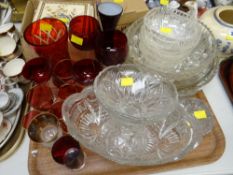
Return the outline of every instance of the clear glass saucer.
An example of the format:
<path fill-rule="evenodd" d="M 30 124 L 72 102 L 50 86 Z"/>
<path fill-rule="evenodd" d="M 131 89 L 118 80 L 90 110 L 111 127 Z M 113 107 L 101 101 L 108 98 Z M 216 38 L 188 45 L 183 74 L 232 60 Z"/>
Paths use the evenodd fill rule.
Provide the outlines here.
<path fill-rule="evenodd" d="M 90 87 L 85 89 L 80 93 L 73 94 L 64 101 L 62 108 L 62 112 L 65 122 L 67 125 L 69 133 L 82 144 L 89 149 L 110 160 L 114 161 L 120 164 L 143 166 L 148 165 L 156 165 L 179 160 L 190 151 L 194 149 L 196 145 L 201 142 L 202 136 L 199 132 L 194 119 L 191 117 L 178 105 L 176 109 L 172 112 L 166 120 L 148 123 L 132 123 L 126 120 L 115 119 L 115 117 L 107 112 L 97 100 L 92 87 Z"/>
<path fill-rule="evenodd" d="M 202 28 L 201 37 L 199 42 L 188 57 L 180 64 L 172 64 L 166 63 L 169 67 L 165 68 L 162 61 L 161 62 L 155 58 L 152 60 L 153 55 L 147 56 L 143 55 L 139 47 L 140 39 L 139 34 L 140 36 L 140 31 L 143 24 L 143 19 L 139 19 L 126 29 L 125 32 L 128 38 L 129 47 L 129 51 L 128 56 L 125 63 L 132 63 L 141 65 L 153 71 L 157 71 L 163 73 L 169 79 L 174 82 L 176 86 L 180 96 L 186 96 L 195 94 L 201 87 L 209 82 L 214 76 L 218 69 L 218 65 L 219 61 L 216 55 L 216 50 L 215 39 L 210 31 L 205 25 L 200 22 L 198 23 Z M 147 53 L 150 54 L 150 52 Z"/>

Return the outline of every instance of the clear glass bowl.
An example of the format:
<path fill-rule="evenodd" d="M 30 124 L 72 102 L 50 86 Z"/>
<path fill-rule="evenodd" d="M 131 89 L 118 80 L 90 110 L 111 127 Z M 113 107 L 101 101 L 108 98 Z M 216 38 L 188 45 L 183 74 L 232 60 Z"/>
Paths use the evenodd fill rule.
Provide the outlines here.
<path fill-rule="evenodd" d="M 185 109 L 189 114 L 191 114 L 194 119 L 196 119 L 198 125 L 200 129 L 200 132 L 203 136 L 207 134 L 212 131 L 213 127 L 213 114 L 211 111 L 211 110 L 207 104 L 206 104 L 201 100 L 197 98 L 182 98 L 180 101 L 180 103 Z"/>
<path fill-rule="evenodd" d="M 141 122 L 135 123 L 123 119 L 119 120 L 118 117 L 108 113 L 102 105 L 97 100 L 92 87 L 90 87 L 85 89 L 80 93 L 73 94 L 64 101 L 62 108 L 62 113 L 70 134 L 86 147 L 91 150 L 106 158 L 121 164 L 144 166 L 145 165 L 155 165 L 175 161 L 180 159 L 190 151 L 194 149 L 197 144 L 200 143 L 201 137 L 196 126 L 195 120 L 178 105 L 176 107 L 174 111 L 168 116 L 166 120 L 162 120 L 158 122 L 149 122 L 151 123 Z"/>
<path fill-rule="evenodd" d="M 165 76 L 167 78 L 175 84 L 180 96 L 186 96 L 195 94 L 201 87 L 209 82 L 213 77 L 218 69 L 218 65 L 219 61 L 216 54 L 216 47 L 215 40 L 212 34 L 208 28 L 202 23 L 198 21 L 198 25 L 201 26 L 201 30 L 199 43 L 195 46 L 190 54 L 180 63 L 175 63 L 168 60 L 162 59 L 158 57 L 154 54 L 149 50 L 146 51 L 147 55 L 143 55 L 140 49 L 139 45 L 141 41 L 140 38 L 140 31 L 143 24 L 143 19 L 140 19 L 127 28 L 125 32 L 128 38 L 129 48 L 129 52 L 125 63 L 131 63 L 138 64 L 152 71 L 163 73 Z"/>
<path fill-rule="evenodd" d="M 128 118 L 137 121 L 157 121 L 165 118 L 175 109 L 175 105 L 177 102 L 178 97 L 176 89 L 174 85 L 159 74 L 155 72 L 151 73 L 137 66 L 133 65 L 120 65 L 108 67 L 103 70 L 96 78 L 94 82 L 94 90 L 97 98 L 100 102 L 106 109 L 110 113 L 118 117 Z M 125 86 L 123 81 L 132 81 L 131 84 Z"/>
<path fill-rule="evenodd" d="M 186 51 L 186 50 L 194 47 L 199 41 L 201 28 L 197 25 L 198 23 L 196 19 L 195 19 L 189 14 L 180 10 L 164 7 L 159 7 L 151 10 L 144 16 L 142 31 L 143 29 L 144 36 L 146 36 L 154 43 L 159 43 L 158 48 L 162 49 L 167 48 L 171 50 L 181 50 Z"/>

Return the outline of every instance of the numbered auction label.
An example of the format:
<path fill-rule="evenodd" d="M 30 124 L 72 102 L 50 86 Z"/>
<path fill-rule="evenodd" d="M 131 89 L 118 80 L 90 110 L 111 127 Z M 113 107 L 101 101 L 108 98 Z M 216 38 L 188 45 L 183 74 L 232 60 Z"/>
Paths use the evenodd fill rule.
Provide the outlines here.
<path fill-rule="evenodd" d="M 72 42 L 81 46 L 83 45 L 83 38 L 79 37 L 75 35 L 72 35 L 71 38 L 71 42 Z"/>
<path fill-rule="evenodd" d="M 128 86 L 132 86 L 134 82 L 134 79 L 131 77 L 123 77 L 122 79 L 121 77 L 120 85 L 123 87 Z"/>
<path fill-rule="evenodd" d="M 195 118 L 199 120 L 200 119 L 206 119 L 207 118 L 207 114 L 206 114 L 205 110 L 197 110 L 199 111 L 195 111 L 194 114 Z"/>

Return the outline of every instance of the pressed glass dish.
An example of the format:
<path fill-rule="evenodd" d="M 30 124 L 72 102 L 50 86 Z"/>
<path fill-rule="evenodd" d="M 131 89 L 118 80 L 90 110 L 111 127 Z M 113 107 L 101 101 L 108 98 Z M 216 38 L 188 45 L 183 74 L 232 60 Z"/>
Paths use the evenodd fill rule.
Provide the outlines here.
<path fill-rule="evenodd" d="M 121 164 L 134 165 L 152 165 L 161 164 L 173 161 L 179 160 L 196 146 L 201 141 L 201 134 L 198 133 L 198 129 L 196 126 L 195 120 L 186 113 L 178 104 L 175 110 L 168 116 L 166 120 L 162 120 L 158 122 L 154 122 L 148 123 L 144 122 L 134 123 L 124 119 L 118 120 L 117 117 L 107 112 L 97 100 L 92 87 L 90 87 L 79 93 L 73 94 L 64 101 L 62 108 L 62 113 L 70 134 L 86 147 L 106 158 Z"/>
<path fill-rule="evenodd" d="M 97 98 L 100 102 L 106 109 L 110 113 L 120 117 L 129 118 L 133 119 L 137 121 L 141 120 L 156 121 L 163 119 L 170 113 L 175 109 L 175 105 L 178 97 L 176 89 L 174 85 L 159 74 L 157 73 L 152 73 L 148 72 L 137 66 L 133 65 L 126 65 L 121 65 L 111 66 L 104 69 L 96 78 L 94 82 L 94 90 Z"/>
<path fill-rule="evenodd" d="M 198 44 L 195 46 L 189 56 L 188 56 L 180 63 L 175 64 L 164 60 L 158 59 L 154 56 L 150 55 L 150 51 L 147 52 L 147 55 L 143 55 L 139 48 L 140 40 L 140 30 L 143 25 L 143 20 L 139 19 L 129 27 L 127 29 L 125 32 L 128 38 L 129 44 L 129 53 L 125 63 L 131 63 L 138 64 L 152 71 L 160 72 L 164 74 L 169 80 L 173 82 L 176 86 L 180 96 L 184 96 L 191 95 L 195 94 L 202 86 L 206 84 L 212 79 L 216 72 L 218 68 L 218 59 L 216 55 L 216 49 L 215 40 L 212 34 L 208 28 L 200 22 L 197 24 L 201 26 L 201 37 Z"/>
<path fill-rule="evenodd" d="M 191 48 L 197 44 L 200 38 L 200 28 L 201 27 L 197 26 L 198 21 L 192 17 L 194 16 L 189 15 L 189 14 L 177 9 L 163 7 L 161 8 L 155 8 L 149 11 L 145 16 L 143 22 L 144 23 L 143 28 L 148 36 L 150 36 L 152 41 L 156 42 L 160 42 L 161 46 L 167 47 L 174 50 L 176 49 L 180 49 L 185 50 L 189 48 Z"/>
<path fill-rule="evenodd" d="M 200 129 L 200 132 L 203 136 L 207 134 L 212 131 L 213 125 L 213 116 L 211 112 L 211 110 L 204 102 L 199 99 L 195 98 L 182 98 L 180 101 L 180 102 L 187 112 L 192 115 L 194 119 L 196 119 L 198 125 Z"/>

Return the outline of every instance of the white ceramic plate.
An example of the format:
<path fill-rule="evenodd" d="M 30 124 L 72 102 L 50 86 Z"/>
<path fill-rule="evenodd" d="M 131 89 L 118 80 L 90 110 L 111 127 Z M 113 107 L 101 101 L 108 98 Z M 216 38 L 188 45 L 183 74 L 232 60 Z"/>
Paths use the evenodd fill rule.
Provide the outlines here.
<path fill-rule="evenodd" d="M 21 106 L 23 99 L 24 94 L 23 93 L 22 89 L 18 88 L 14 88 L 9 90 L 8 89 L 8 93 L 12 93 L 16 95 L 17 98 L 13 108 L 9 111 L 5 112 L 3 112 L 4 117 L 11 117 L 12 114 Z"/>
<path fill-rule="evenodd" d="M 14 39 L 9 36 L 1 36 L 0 39 L 0 46 L 1 44 L 0 51 L 0 56 L 2 57 L 7 56 L 13 53 L 16 48 L 16 43 Z"/>

